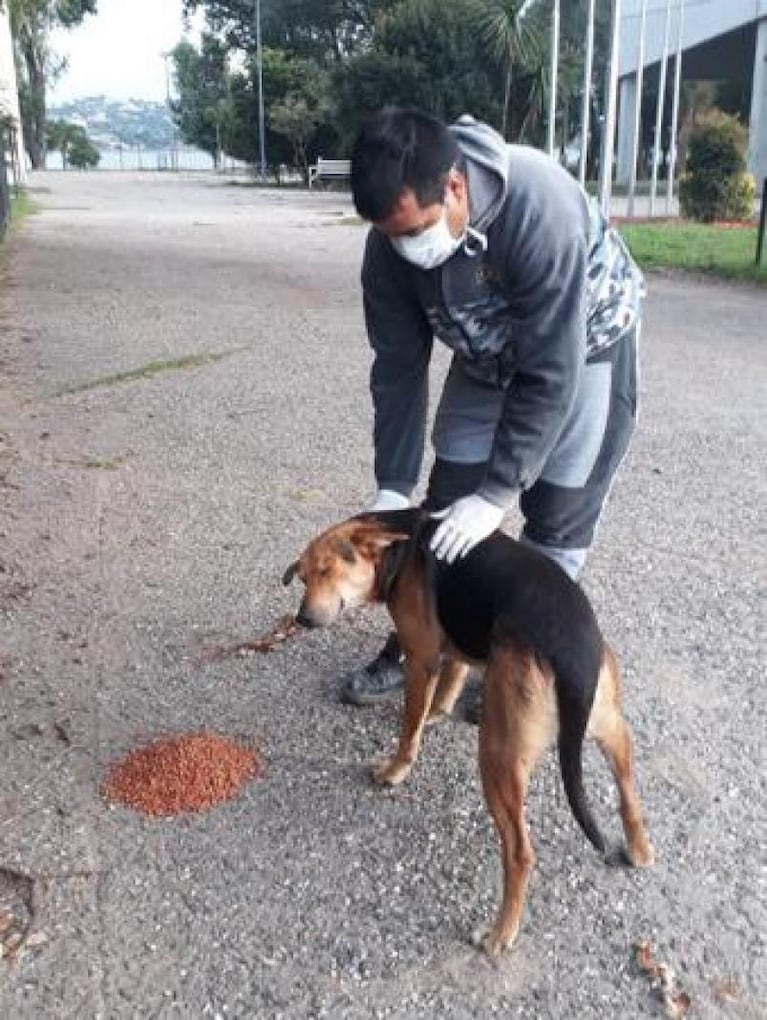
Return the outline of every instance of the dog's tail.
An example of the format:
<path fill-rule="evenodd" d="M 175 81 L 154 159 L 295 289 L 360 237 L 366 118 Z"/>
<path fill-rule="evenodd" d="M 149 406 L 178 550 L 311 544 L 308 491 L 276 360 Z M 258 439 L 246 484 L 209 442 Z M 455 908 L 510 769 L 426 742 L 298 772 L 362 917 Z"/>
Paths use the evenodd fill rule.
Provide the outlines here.
<path fill-rule="evenodd" d="M 591 812 L 583 785 L 582 754 L 587 725 L 595 694 L 598 675 L 598 669 L 594 671 L 593 681 L 585 684 L 583 678 L 591 672 L 573 668 L 571 663 L 561 669 L 555 668 L 555 685 L 559 714 L 559 732 L 558 749 L 562 779 L 567 798 L 574 817 L 590 842 L 601 853 L 605 853 L 605 841 Z"/>

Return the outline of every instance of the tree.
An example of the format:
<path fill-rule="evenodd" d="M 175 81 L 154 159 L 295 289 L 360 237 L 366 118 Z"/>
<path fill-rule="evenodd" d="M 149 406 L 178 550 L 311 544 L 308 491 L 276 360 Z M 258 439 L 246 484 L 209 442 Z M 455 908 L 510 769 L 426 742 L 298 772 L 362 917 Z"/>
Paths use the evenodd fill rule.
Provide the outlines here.
<path fill-rule="evenodd" d="M 33 168 L 43 168 L 45 163 L 46 117 L 46 83 L 56 70 L 48 43 L 50 31 L 55 26 L 70 28 L 80 23 L 86 15 L 95 13 L 97 0 L 7 0 L 16 55 L 20 105 L 25 142 Z"/>
<path fill-rule="evenodd" d="M 93 145 L 85 134 L 78 136 L 74 141 L 70 148 L 69 155 L 69 165 L 77 169 L 88 169 L 95 168 L 100 161 L 101 155 L 98 149 Z"/>
<path fill-rule="evenodd" d="M 197 146 L 210 154 L 216 167 L 220 164 L 221 152 L 226 150 L 233 114 L 227 64 L 227 53 L 221 42 L 211 35 L 204 32 L 199 51 L 185 39 L 172 50 L 178 99 L 171 105 L 172 115 L 184 141 Z"/>
<path fill-rule="evenodd" d="M 290 92 L 282 102 L 274 105 L 270 111 L 270 119 L 274 131 L 288 139 L 293 147 L 294 164 L 300 168 L 305 182 L 308 184 L 309 177 L 307 151 L 308 143 L 327 113 L 327 108 L 318 103 L 313 103 L 305 96 Z"/>
<path fill-rule="evenodd" d="M 210 152 L 217 164 L 220 152 L 251 162 L 256 162 L 258 149 L 255 66 L 233 73 L 228 72 L 226 51 L 219 39 L 204 33 L 200 51 L 184 40 L 173 52 L 178 99 L 172 104 L 173 115 L 184 139 Z M 283 50 L 267 47 L 263 49 L 267 142 L 271 166 L 289 162 L 299 165 L 307 177 L 310 143 L 318 128 L 327 123 L 332 108 L 328 98 L 330 76 L 313 61 L 294 57 Z"/>
<path fill-rule="evenodd" d="M 265 106 L 267 111 L 268 145 L 272 165 L 277 165 L 276 152 L 285 150 L 278 142 L 286 139 L 290 147 L 290 154 L 282 160 L 300 168 L 304 178 L 308 183 L 309 146 L 318 129 L 328 123 L 332 109 L 330 98 L 330 75 L 312 60 L 293 57 L 282 50 L 269 48 L 264 51 Z"/>
<path fill-rule="evenodd" d="M 300 119 L 310 149 L 321 143 L 345 151 L 364 116 L 387 104 L 419 106 L 448 121 L 466 112 L 497 125 L 507 138 L 542 143 L 547 102 L 551 7 L 540 0 L 527 5 L 520 0 L 338 0 L 261 0 L 266 115 L 270 157 L 275 140 L 288 136 L 274 135 L 277 123 L 291 135 Z M 562 6 L 561 35 L 562 66 L 558 85 L 564 141 L 577 121 L 582 88 L 587 0 L 574 0 Z M 186 12 L 204 11 L 208 27 L 227 49 L 238 49 L 247 55 L 246 71 L 255 80 L 255 0 L 182 0 Z M 303 73 L 311 66 L 328 73 L 332 82 L 332 113 L 309 134 L 309 117 L 313 109 L 310 92 L 294 84 L 276 96 L 282 84 L 280 61 L 309 61 L 295 66 Z M 601 3 L 596 14 L 592 150 L 597 152 L 612 5 Z M 286 95 L 305 96 L 306 104 Z M 272 108 L 280 108 L 275 122 Z"/>
<path fill-rule="evenodd" d="M 508 138 L 508 128 L 513 79 L 517 63 L 528 65 L 538 48 L 538 37 L 530 22 L 520 16 L 525 5 L 524 0 L 477 0 L 477 22 L 481 36 L 488 46 L 491 53 L 502 69 L 504 84 L 500 131 L 504 138 Z"/>
<path fill-rule="evenodd" d="M 400 105 L 420 105 L 428 86 L 425 69 L 414 56 L 394 54 L 374 49 L 370 52 L 351 59 L 334 77 L 334 89 L 338 129 L 341 136 L 341 148 L 347 150 L 364 119 L 373 112 L 387 104 Z"/>
<path fill-rule="evenodd" d="M 263 42 L 265 46 L 284 50 L 294 56 L 315 60 L 321 66 L 337 65 L 354 53 L 370 47 L 377 15 L 397 4 L 398 0 L 261 0 Z M 203 9 L 209 27 L 229 48 L 251 53 L 255 51 L 255 0 L 182 0 L 186 15 Z"/>
<path fill-rule="evenodd" d="M 100 153 L 90 141 L 83 127 L 64 120 L 48 122 L 46 133 L 47 149 L 60 151 L 62 158 L 62 164 L 64 169 L 70 166 L 80 169 L 90 168 L 96 166 L 100 160 Z"/>
<path fill-rule="evenodd" d="M 476 29 L 476 0 L 454 0 L 446 5 L 440 0 L 405 0 L 379 16 L 376 24 L 372 49 L 350 59 L 336 75 L 339 130 L 347 142 L 365 116 L 382 106 L 393 103 L 418 106 L 445 120 L 452 120 L 466 112 L 494 123 L 500 122 L 502 90 L 499 73 L 488 63 L 485 45 Z"/>

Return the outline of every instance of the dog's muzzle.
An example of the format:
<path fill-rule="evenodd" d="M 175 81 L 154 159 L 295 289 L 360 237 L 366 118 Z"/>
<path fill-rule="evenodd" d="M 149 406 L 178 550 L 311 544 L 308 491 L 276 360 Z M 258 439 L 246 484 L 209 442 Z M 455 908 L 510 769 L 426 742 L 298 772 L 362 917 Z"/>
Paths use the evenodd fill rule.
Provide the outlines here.
<path fill-rule="evenodd" d="M 321 626 L 320 622 L 305 610 L 304 606 L 301 606 L 296 616 L 296 622 L 301 626 L 305 628 L 315 628 Z"/>
<path fill-rule="evenodd" d="M 331 608 L 324 606 L 320 606 L 313 608 L 303 601 L 300 606 L 296 618 L 297 622 L 302 626 L 308 628 L 315 628 L 327 626 L 333 623 L 343 611 L 345 603 L 341 599 L 337 606 Z"/>

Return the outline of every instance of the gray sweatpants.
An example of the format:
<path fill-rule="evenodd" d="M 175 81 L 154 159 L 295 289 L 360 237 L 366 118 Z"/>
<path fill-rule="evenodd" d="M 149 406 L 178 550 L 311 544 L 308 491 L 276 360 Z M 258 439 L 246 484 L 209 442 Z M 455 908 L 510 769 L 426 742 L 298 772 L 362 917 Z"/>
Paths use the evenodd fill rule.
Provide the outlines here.
<path fill-rule="evenodd" d="M 521 540 L 533 545 L 560 564 L 573 579 L 578 576 L 585 560 L 615 475 L 625 455 L 636 424 L 638 369 L 638 330 L 586 362 L 572 408 L 536 483 L 520 495 L 520 508 L 525 519 Z M 483 481 L 505 395 L 502 390 L 483 384 L 466 374 L 459 359 L 454 359 L 448 374 L 436 417 L 432 437 L 436 458 L 428 484 L 426 505 L 437 510 L 476 490 Z"/>

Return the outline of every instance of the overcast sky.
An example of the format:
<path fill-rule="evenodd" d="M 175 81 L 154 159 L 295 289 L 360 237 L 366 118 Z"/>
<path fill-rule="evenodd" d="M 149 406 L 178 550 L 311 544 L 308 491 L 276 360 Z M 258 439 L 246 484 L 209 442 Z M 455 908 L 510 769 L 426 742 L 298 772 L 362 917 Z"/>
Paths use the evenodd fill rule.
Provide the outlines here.
<path fill-rule="evenodd" d="M 52 36 L 52 48 L 57 54 L 68 58 L 69 68 L 49 91 L 48 101 L 53 104 L 71 99 L 102 94 L 119 99 L 137 98 L 164 101 L 166 93 L 165 64 L 161 54 L 172 48 L 182 36 L 181 0 L 97 0 L 97 15 L 88 16 L 81 26 L 68 31 L 57 31 Z M 190 37 L 196 42 L 197 32 Z"/>

